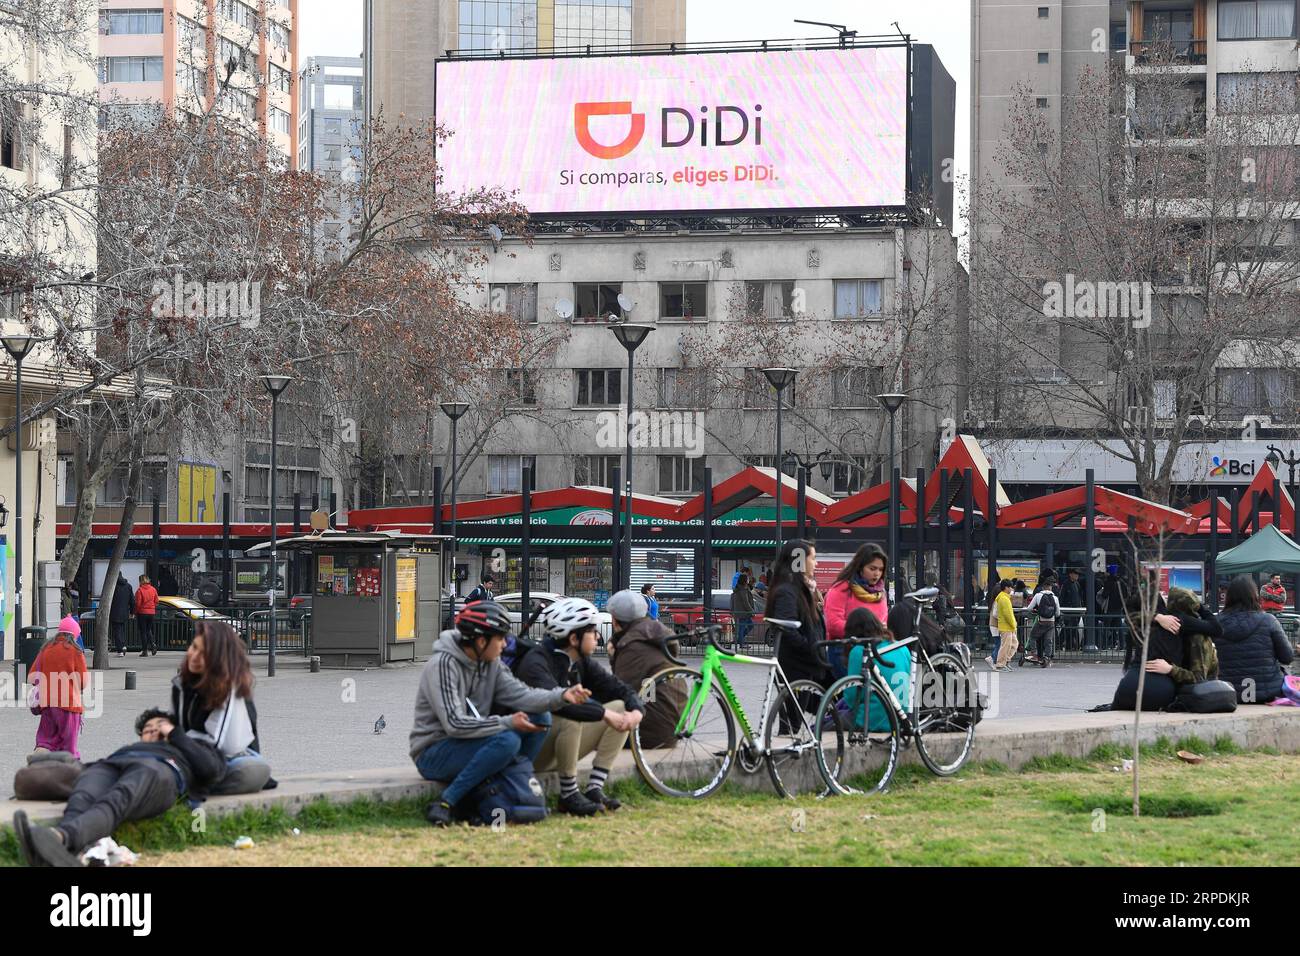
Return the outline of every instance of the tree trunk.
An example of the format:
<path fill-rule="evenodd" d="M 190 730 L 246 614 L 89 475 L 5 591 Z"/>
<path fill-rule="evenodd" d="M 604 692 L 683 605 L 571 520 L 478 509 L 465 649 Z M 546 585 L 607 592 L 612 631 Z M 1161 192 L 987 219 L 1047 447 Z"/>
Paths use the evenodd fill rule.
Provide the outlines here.
<path fill-rule="evenodd" d="M 136 492 L 142 472 L 142 454 L 133 454 L 131 460 L 127 486 L 127 494 L 123 507 L 117 539 L 105 575 L 96 616 L 95 647 L 93 662 L 94 669 L 101 670 L 108 668 L 110 623 L 112 601 L 121 566 L 133 528 L 136 505 Z"/>

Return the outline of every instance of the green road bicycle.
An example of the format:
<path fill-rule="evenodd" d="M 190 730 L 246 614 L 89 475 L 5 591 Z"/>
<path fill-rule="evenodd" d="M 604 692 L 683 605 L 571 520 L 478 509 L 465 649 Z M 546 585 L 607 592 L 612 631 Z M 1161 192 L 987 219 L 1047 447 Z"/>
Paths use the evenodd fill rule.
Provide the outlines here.
<path fill-rule="evenodd" d="M 694 629 L 708 638 L 698 670 L 680 662 L 644 680 L 639 692 L 646 707 L 643 721 L 631 735 L 633 755 L 643 777 L 652 788 L 665 796 L 703 798 L 721 788 L 737 761 L 746 772 L 755 773 L 764 762 L 778 795 L 792 796 L 792 784 L 800 774 L 815 773 L 817 740 L 812 727 L 824 688 L 812 681 L 788 681 L 777 660 L 727 652 L 718 643 L 718 626 Z M 725 671 L 724 662 L 767 667 L 768 673 L 760 724 L 754 729 Z M 767 625 L 798 629 L 798 622 L 768 620 Z"/>
<path fill-rule="evenodd" d="M 843 677 L 825 690 L 813 725 L 822 728 L 817 747 L 818 770 L 832 794 L 882 793 L 888 786 L 897 767 L 901 749 L 914 740 L 921 760 L 935 775 L 952 776 L 963 766 L 972 751 L 975 725 L 979 718 L 980 700 L 972 671 L 959 654 L 946 650 L 930 655 L 918 639 L 922 611 L 940 592 L 931 587 L 904 595 L 918 606 L 913 637 L 881 644 L 859 639 L 819 642 L 819 646 L 864 647 L 862 671 Z M 905 673 L 883 657 L 899 647 L 910 647 L 910 673 Z M 900 697 L 909 699 L 906 707 Z"/>

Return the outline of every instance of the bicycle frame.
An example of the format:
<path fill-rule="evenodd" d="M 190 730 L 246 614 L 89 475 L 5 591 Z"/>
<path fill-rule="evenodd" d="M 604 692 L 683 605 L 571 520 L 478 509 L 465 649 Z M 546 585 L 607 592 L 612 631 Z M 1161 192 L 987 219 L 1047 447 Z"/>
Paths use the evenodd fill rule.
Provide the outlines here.
<path fill-rule="evenodd" d="M 678 735 L 693 733 L 707 695 L 711 690 L 715 680 L 722 691 L 728 705 L 739 724 L 745 740 L 757 754 L 766 755 L 762 740 L 766 730 L 773 690 L 779 686 L 789 688 L 790 684 L 777 660 L 723 652 L 710 644 L 705 646 L 700 671 L 702 678 L 692 691 L 678 721 L 675 731 Z M 721 664 L 725 662 L 760 665 L 769 668 L 759 725 L 756 734 Z M 805 715 L 801 714 L 806 730 L 811 731 Z"/>

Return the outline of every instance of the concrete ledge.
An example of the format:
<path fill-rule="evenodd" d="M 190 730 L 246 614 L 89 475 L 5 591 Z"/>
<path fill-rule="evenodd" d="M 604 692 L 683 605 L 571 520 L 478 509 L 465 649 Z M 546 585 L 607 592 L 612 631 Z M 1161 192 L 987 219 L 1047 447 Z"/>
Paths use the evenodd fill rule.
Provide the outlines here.
<path fill-rule="evenodd" d="M 1053 717 L 1011 718 L 988 721 L 977 728 L 971 762 L 994 760 L 1016 770 L 1036 758 L 1058 755 L 1083 757 L 1104 744 L 1126 745 L 1131 741 L 1134 716 L 1130 711 Z M 280 806 L 292 813 L 320 798 L 343 803 L 365 798 L 382 801 L 434 797 L 443 787 L 425 780 L 409 765 L 352 772 L 294 775 L 281 778 L 278 789 L 252 794 L 209 798 L 204 805 L 209 814 L 230 814 L 246 808 L 267 809 Z M 1243 749 L 1272 748 L 1284 753 L 1300 753 L 1300 708 L 1242 707 L 1236 713 L 1211 715 L 1144 713 L 1140 721 L 1140 740 L 1148 744 L 1163 736 L 1175 741 L 1192 735 L 1208 742 L 1227 736 Z M 31 819 L 51 823 L 61 816 L 62 804 L 11 800 L 0 802 L 0 826 L 9 826 L 16 809 L 26 809 Z M 736 765 L 729 780 L 746 789 L 771 792 L 771 785 L 765 767 L 755 774 L 746 774 Z M 794 775 L 797 788 L 807 793 L 823 788 L 813 759 L 801 762 Z M 611 781 L 637 776 L 631 753 L 625 749 L 611 770 Z M 537 775 L 548 793 L 558 793 L 558 777 L 552 773 Z M 901 753 L 901 762 L 918 762 L 914 747 Z"/>

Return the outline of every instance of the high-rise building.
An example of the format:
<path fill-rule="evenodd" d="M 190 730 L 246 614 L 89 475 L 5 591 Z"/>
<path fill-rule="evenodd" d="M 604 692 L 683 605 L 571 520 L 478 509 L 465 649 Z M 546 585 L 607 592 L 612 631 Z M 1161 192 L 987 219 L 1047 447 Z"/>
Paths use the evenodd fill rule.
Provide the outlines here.
<path fill-rule="evenodd" d="M 363 61 L 358 57 L 322 57 L 309 57 L 300 77 L 299 96 L 298 169 L 315 173 L 335 185 L 355 180 L 358 170 L 361 130 L 363 119 Z M 335 195 L 331 204 L 331 216 L 319 224 L 322 235 L 342 236 L 352 211 L 351 205 L 342 195 Z"/>
<path fill-rule="evenodd" d="M 430 118 L 434 110 L 434 60 L 454 50 L 529 53 L 560 48 L 590 46 L 593 51 L 625 50 L 634 45 L 682 43 L 685 39 L 687 0 L 366 0 L 365 11 L 370 115 L 381 109 L 387 117 Z"/>
<path fill-rule="evenodd" d="M 298 150 L 298 112 L 295 85 L 298 69 L 297 36 L 298 0 L 152 0 L 101 0 L 99 27 L 100 101 L 106 112 L 123 109 L 142 117 L 159 110 L 199 113 L 222 91 L 218 111 L 263 136 L 291 165 L 296 162 Z"/>

